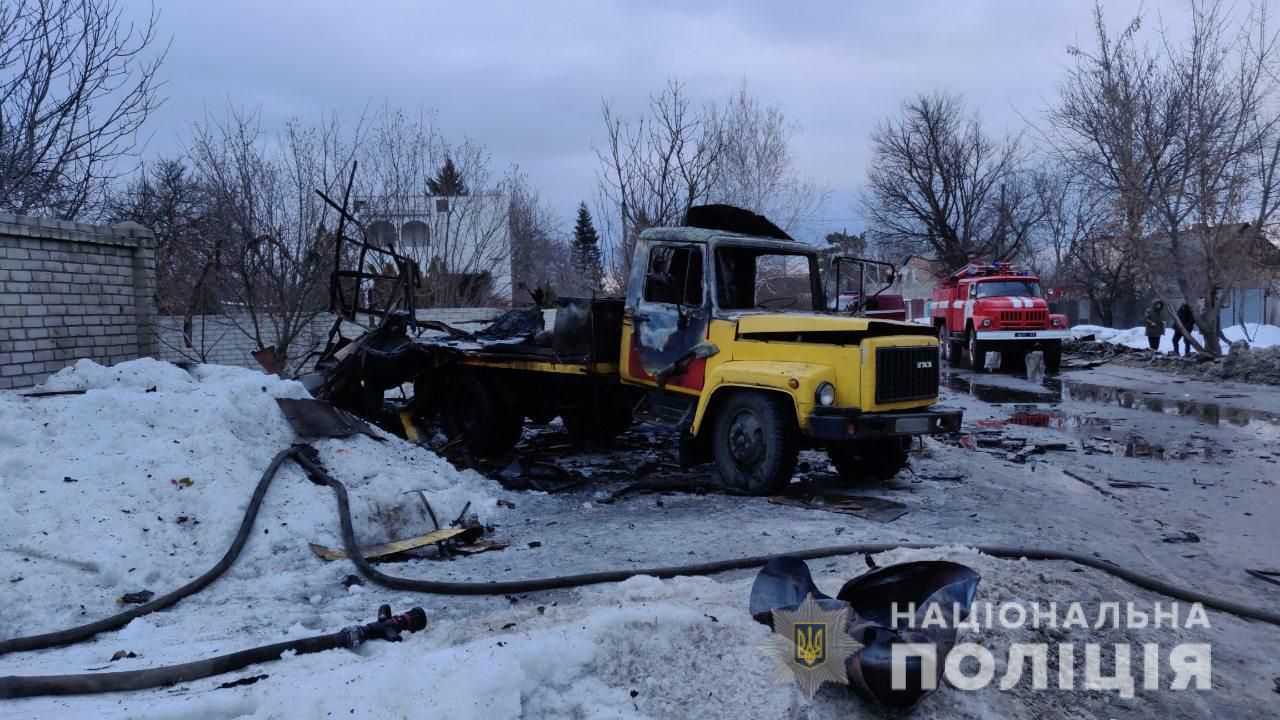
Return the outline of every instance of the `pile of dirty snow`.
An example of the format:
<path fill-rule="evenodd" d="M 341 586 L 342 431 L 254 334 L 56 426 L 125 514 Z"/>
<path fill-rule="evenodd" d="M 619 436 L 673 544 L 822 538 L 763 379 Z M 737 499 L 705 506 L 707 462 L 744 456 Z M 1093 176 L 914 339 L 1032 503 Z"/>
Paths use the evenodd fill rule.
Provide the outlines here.
<path fill-rule="evenodd" d="M 200 365 L 189 370 L 144 358 L 107 368 L 85 359 L 53 376 L 40 390 L 77 390 L 85 393 L 36 398 L 9 391 L 0 394 L 0 573 L 11 601 L 0 604 L 0 636 L 11 637 L 99 618 L 120 610 L 117 597 L 146 589 L 161 594 L 180 586 L 215 564 L 234 536 L 256 483 L 273 457 L 296 440 L 275 399 L 309 397 L 302 384 L 242 368 Z M 391 438 L 382 442 L 366 436 L 314 442 L 323 463 L 348 486 L 357 538 L 363 543 L 381 543 L 430 526 L 413 490 L 422 489 L 434 507 L 451 517 L 466 504 L 487 521 L 500 511 L 493 495 L 499 486 L 472 472 L 461 473 L 439 457 Z M 342 548 L 333 493 L 308 483 L 297 468 L 287 462 L 270 489 L 255 526 L 256 532 L 230 574 L 262 578 L 261 591 L 283 592 L 318 565 L 307 544 L 311 542 Z"/>

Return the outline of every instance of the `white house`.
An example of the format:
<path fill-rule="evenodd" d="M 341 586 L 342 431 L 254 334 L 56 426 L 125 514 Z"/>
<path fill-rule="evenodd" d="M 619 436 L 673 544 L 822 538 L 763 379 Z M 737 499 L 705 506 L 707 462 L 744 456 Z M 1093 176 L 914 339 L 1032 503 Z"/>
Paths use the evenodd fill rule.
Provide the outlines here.
<path fill-rule="evenodd" d="M 507 197 L 497 194 L 441 197 L 421 195 L 363 197 L 355 200 L 353 206 L 355 216 L 363 222 L 370 238 L 379 245 L 390 246 L 418 262 L 428 281 L 442 273 L 455 283 L 470 288 L 469 294 L 483 303 L 487 301 L 510 305 L 513 294 L 512 267 L 512 245 L 509 227 Z"/>

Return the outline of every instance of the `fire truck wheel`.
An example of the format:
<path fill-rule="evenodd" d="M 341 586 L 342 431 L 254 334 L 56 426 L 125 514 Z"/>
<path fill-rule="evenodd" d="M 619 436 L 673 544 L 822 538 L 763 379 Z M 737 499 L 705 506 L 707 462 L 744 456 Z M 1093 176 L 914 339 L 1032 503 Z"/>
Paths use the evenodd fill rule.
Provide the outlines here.
<path fill-rule="evenodd" d="M 908 436 L 859 441 L 828 447 L 828 456 L 843 482 L 861 484 L 870 481 L 883 481 L 893 478 L 908 463 L 908 452 L 911 440 Z"/>
<path fill-rule="evenodd" d="M 442 424 L 446 434 L 451 439 L 459 437 L 475 455 L 493 455 L 509 451 L 520 439 L 523 426 L 523 417 L 511 411 L 496 391 L 480 377 L 472 373 L 464 373 L 457 377 L 442 409 Z"/>
<path fill-rule="evenodd" d="M 984 343 L 977 338 L 976 332 L 971 329 L 968 333 L 966 345 L 967 351 L 967 360 L 972 370 L 979 372 L 985 367 L 986 355 L 987 351 Z"/>
<path fill-rule="evenodd" d="M 781 491 L 789 482 L 794 472 L 798 451 L 798 429 L 794 427 L 792 409 L 762 393 L 744 392 L 731 396 L 718 410 L 711 429 L 712 451 L 721 476 L 728 486 L 737 491 L 752 495 L 770 495 Z"/>
<path fill-rule="evenodd" d="M 1052 341 L 1045 344 L 1043 351 L 1044 362 L 1046 372 L 1053 374 L 1059 373 L 1061 365 L 1062 349 L 1062 345 L 1061 341 Z"/>

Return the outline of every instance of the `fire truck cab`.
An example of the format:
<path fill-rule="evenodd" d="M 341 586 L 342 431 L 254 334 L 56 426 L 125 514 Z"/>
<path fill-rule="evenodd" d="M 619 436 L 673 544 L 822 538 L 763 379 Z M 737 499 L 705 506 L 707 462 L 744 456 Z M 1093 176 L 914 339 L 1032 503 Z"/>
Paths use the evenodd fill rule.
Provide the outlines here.
<path fill-rule="evenodd" d="M 1061 342 L 1070 336 L 1065 315 L 1050 313 L 1041 291 L 1039 279 L 1025 271 L 1019 272 L 1008 263 L 981 264 L 971 263 L 944 279 L 934 292 L 929 307 L 929 316 L 938 334 L 942 358 L 954 365 L 965 364 L 976 370 L 984 369 L 988 352 L 999 352 L 1002 361 L 1014 367 L 1019 365 L 1031 350 L 1043 350 L 1046 371 L 1058 373 L 1061 360 Z"/>

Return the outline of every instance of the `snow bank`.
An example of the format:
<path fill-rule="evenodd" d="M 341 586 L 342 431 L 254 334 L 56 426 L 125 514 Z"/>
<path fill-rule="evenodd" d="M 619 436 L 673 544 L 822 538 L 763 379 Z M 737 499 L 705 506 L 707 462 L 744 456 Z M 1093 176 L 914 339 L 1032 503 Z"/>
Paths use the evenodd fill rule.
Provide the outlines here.
<path fill-rule="evenodd" d="M 27 399 L 15 392 L 0 392 L 0 573 L 10 589 L 41 603 L 0 603 L 0 636 L 26 635 L 30 628 L 63 627 L 120 610 L 114 599 L 125 593 L 149 588 L 158 594 L 177 588 L 212 565 L 232 540 L 254 487 L 272 456 L 296 440 L 275 399 L 309 397 L 301 384 L 241 368 L 198 366 L 187 369 L 145 358 L 107 368 L 85 359 L 53 376 L 42 389 L 81 389 L 86 394 Z M 434 506 L 451 517 L 467 502 L 486 521 L 499 512 L 493 495 L 499 486 L 472 472 L 461 473 L 442 459 L 393 438 L 384 442 L 358 436 L 314 443 L 327 467 L 348 485 L 357 535 L 365 543 L 383 542 L 431 526 L 410 490 L 423 489 Z M 231 573 L 264 579 L 263 590 L 284 592 L 299 574 L 317 569 L 308 542 L 341 547 L 332 494 L 308 484 L 299 470 L 287 463 L 273 484 L 258 520 L 257 532 Z"/>
<path fill-rule="evenodd" d="M 1125 329 L 1116 329 L 1093 325 L 1078 325 L 1071 328 L 1072 337 L 1077 340 L 1091 335 L 1099 342 L 1123 345 L 1134 349 L 1145 349 L 1149 347 L 1144 327 L 1136 327 Z M 1249 323 L 1243 326 L 1232 326 L 1224 329 L 1223 333 L 1230 343 L 1246 339 L 1253 348 L 1267 348 L 1280 345 L 1280 326 Z M 1172 341 L 1174 330 L 1167 328 L 1161 340 L 1159 350 L 1167 353 L 1173 350 Z M 1192 336 L 1198 341 L 1202 341 L 1202 335 L 1196 330 Z M 1228 349 L 1229 344 L 1222 344 L 1223 350 Z"/>

